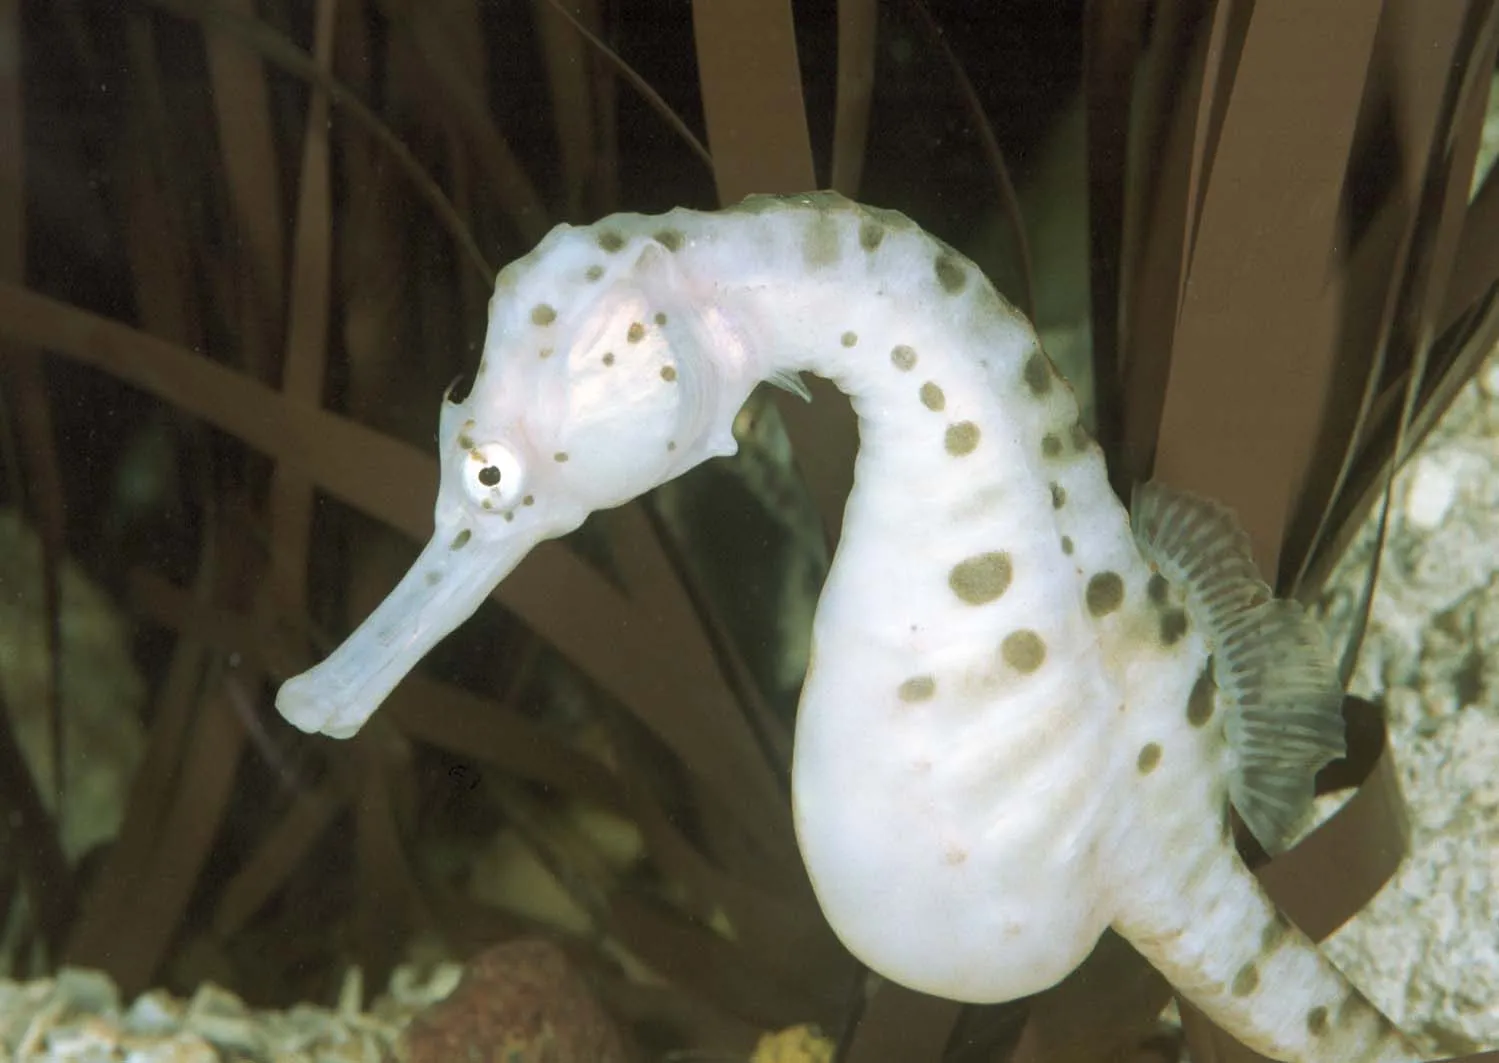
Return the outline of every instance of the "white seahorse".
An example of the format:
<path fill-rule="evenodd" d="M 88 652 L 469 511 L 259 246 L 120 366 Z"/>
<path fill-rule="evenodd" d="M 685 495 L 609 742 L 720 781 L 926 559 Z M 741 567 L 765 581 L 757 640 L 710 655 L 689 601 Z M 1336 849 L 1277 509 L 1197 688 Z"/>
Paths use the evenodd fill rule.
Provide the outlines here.
<path fill-rule="evenodd" d="M 391 596 L 325 662 L 282 686 L 278 709 L 303 730 L 351 736 L 420 657 L 465 619 L 536 543 L 574 530 L 592 510 L 618 505 L 734 446 L 730 424 L 752 388 L 765 379 L 793 387 L 802 369 L 828 377 L 853 398 L 861 441 L 841 538 L 819 605 L 795 738 L 793 790 L 796 832 L 819 902 L 840 940 L 875 971 L 915 989 L 963 1001 L 992 1003 L 1041 991 L 1074 970 L 1109 925 L 1133 943 L 1189 1000 L 1248 1046 L 1282 1061 L 1414 1061 L 1419 1054 L 1272 904 L 1237 855 L 1226 823 L 1229 798 L 1264 842 L 1277 846 L 1310 800 L 1311 774 L 1343 748 L 1337 683 L 1312 623 L 1295 604 L 1272 600 L 1231 517 L 1214 505 L 1151 486 L 1137 495 L 1133 533 L 1067 388 L 1041 351 L 1031 328 L 970 262 L 902 216 L 825 194 L 752 198 L 727 211 L 613 216 L 587 228 L 560 227 L 498 276 L 479 375 L 464 402 L 444 402 L 440 422 L 441 477 L 433 538 Z"/>

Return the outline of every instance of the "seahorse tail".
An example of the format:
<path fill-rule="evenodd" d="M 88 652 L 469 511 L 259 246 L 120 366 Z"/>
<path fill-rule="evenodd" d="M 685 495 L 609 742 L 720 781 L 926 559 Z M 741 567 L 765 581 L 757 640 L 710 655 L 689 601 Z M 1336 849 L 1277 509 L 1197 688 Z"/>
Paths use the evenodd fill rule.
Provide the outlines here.
<path fill-rule="evenodd" d="M 1199 1011 L 1246 1046 L 1270 1058 L 1291 1063 L 1414 1063 L 1423 1055 L 1321 952 L 1316 945 L 1276 908 L 1226 837 L 1219 843 L 1199 846 L 1194 861 L 1160 862 L 1124 901 L 1115 926 Z"/>

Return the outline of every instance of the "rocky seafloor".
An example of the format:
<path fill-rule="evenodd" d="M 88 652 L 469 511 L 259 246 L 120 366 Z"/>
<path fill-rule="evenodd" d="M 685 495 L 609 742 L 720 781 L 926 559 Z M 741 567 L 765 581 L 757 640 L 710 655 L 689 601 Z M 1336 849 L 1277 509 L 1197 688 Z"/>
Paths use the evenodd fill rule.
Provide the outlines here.
<path fill-rule="evenodd" d="M 1410 808 L 1411 850 L 1397 874 L 1369 905 L 1325 943 L 1326 952 L 1404 1029 L 1423 1035 L 1453 1055 L 1499 1046 L 1499 357 L 1491 357 L 1393 483 L 1388 533 L 1368 631 L 1349 689 L 1386 705 L 1401 785 Z M 1324 598 L 1329 630 L 1336 640 L 1348 630 L 1375 542 L 1372 518 L 1336 570 Z"/>

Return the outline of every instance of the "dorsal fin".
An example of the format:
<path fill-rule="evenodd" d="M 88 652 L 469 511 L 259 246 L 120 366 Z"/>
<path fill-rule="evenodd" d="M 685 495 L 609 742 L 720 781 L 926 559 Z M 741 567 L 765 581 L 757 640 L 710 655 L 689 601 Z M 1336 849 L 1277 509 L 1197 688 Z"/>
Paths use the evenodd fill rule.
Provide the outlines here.
<path fill-rule="evenodd" d="M 1341 713 L 1343 693 L 1335 665 L 1319 626 L 1298 602 L 1275 598 L 1253 563 L 1248 537 L 1231 511 L 1217 503 L 1153 482 L 1137 487 L 1132 500 L 1132 528 L 1142 556 L 1164 576 L 1183 589 L 1189 614 L 1205 633 L 1213 657 L 1215 678 L 1225 709 L 1225 730 L 1235 757 L 1229 797 L 1256 838 L 1271 853 L 1282 851 L 1311 808 L 1314 776 L 1325 764 L 1345 754 L 1344 724 Z"/>

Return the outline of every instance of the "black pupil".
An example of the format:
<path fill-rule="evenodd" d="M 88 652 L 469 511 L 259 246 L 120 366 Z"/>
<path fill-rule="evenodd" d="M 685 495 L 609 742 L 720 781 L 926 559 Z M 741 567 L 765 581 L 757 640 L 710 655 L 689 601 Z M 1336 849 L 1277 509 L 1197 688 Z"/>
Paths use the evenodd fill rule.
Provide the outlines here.
<path fill-rule="evenodd" d="M 489 466 L 480 470 L 478 474 L 479 481 L 486 487 L 492 487 L 498 484 L 501 479 L 501 472 L 496 466 Z"/>

